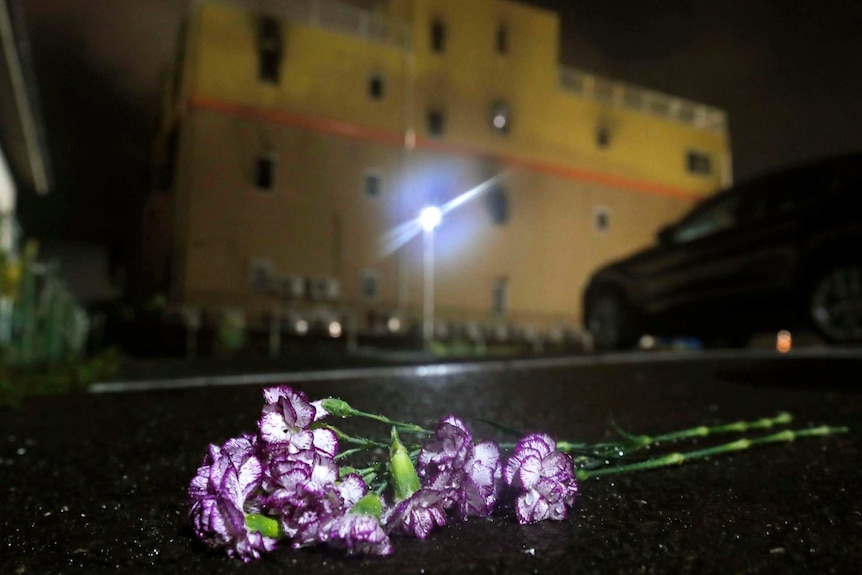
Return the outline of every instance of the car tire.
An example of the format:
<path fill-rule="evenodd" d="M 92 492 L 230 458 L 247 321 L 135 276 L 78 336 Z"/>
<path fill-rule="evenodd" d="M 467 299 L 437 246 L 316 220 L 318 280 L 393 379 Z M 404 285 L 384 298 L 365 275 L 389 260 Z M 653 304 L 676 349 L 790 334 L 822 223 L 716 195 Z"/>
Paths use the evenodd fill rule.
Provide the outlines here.
<path fill-rule="evenodd" d="M 824 268 L 816 277 L 808 293 L 808 314 L 810 323 L 816 332 L 827 342 L 840 344 L 862 342 L 862 262 L 852 261 L 842 261 Z"/>
<path fill-rule="evenodd" d="M 621 294 L 611 291 L 606 291 L 591 297 L 586 311 L 586 329 L 591 335 L 594 349 L 599 352 L 629 349 L 635 345 L 640 335 L 637 325 L 636 316 L 631 306 Z"/>

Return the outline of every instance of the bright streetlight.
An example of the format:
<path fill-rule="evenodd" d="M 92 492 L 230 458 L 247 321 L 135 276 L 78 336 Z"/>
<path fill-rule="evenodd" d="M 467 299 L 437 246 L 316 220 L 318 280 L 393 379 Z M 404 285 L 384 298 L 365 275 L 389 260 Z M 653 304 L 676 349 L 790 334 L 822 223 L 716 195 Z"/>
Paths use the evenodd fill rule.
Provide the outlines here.
<path fill-rule="evenodd" d="M 441 222 L 442 218 L 442 213 L 440 208 L 436 206 L 427 206 L 421 210 L 419 217 L 419 223 L 425 232 L 433 231 Z"/>

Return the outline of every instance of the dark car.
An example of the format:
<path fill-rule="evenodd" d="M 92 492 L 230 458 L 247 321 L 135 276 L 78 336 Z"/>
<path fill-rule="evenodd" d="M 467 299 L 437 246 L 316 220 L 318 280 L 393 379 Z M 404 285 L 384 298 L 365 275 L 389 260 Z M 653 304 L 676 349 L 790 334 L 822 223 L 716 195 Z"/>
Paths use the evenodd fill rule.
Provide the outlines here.
<path fill-rule="evenodd" d="M 753 334 L 795 328 L 811 328 L 828 343 L 862 342 L 862 153 L 820 160 L 763 175 L 715 194 L 694 207 L 684 218 L 658 231 L 656 245 L 597 269 L 588 281 L 582 300 L 584 321 L 597 350 L 627 349 L 635 345 L 643 334 L 664 337 L 696 337 L 706 345 L 743 346 Z"/>

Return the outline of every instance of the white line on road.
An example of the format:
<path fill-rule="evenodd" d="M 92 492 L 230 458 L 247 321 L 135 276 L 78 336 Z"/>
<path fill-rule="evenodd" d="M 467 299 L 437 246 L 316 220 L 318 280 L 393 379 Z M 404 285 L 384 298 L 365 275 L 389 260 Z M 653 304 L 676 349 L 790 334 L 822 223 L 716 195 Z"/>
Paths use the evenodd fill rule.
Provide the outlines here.
<path fill-rule="evenodd" d="M 542 358 L 530 358 L 403 366 L 341 369 L 291 372 L 226 375 L 151 380 L 94 382 L 88 388 L 88 392 L 96 394 L 141 391 L 244 385 L 261 385 L 321 381 L 336 381 L 401 377 L 441 377 L 472 373 L 490 373 L 516 369 L 539 369 L 602 364 L 606 365 L 701 360 L 757 359 L 824 358 L 846 357 L 862 359 L 862 349 L 850 348 L 830 348 L 826 349 L 803 349 L 784 354 L 769 350 L 745 350 L 670 352 L 637 352 L 601 355 Z"/>

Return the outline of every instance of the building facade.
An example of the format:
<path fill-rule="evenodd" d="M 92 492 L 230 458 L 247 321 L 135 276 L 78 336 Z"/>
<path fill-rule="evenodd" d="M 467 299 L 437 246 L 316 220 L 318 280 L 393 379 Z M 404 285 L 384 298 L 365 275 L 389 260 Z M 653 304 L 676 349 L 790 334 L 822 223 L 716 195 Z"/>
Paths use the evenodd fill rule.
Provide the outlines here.
<path fill-rule="evenodd" d="M 322 308 L 352 317 L 357 326 L 370 330 L 380 318 L 399 317 L 389 328 L 403 328 L 427 314 L 430 297 L 439 335 L 468 324 L 547 330 L 578 323 L 580 292 L 589 273 L 600 264 L 650 242 L 658 228 L 730 181 L 730 152 L 725 113 L 710 107 L 559 66 L 559 19 L 555 13 L 504 0 L 391 0 L 368 12 L 329 0 L 209 0 L 195 2 L 182 30 L 177 59 L 165 92 L 165 116 L 157 147 L 162 183 L 151 199 L 145 222 L 146 264 L 153 283 L 166 288 L 173 302 L 206 310 L 241 308 L 252 323 L 277 313 L 296 316 Z M 433 232 L 423 232 L 416 221 L 421 208 L 431 205 L 443 208 L 443 220 Z"/>

